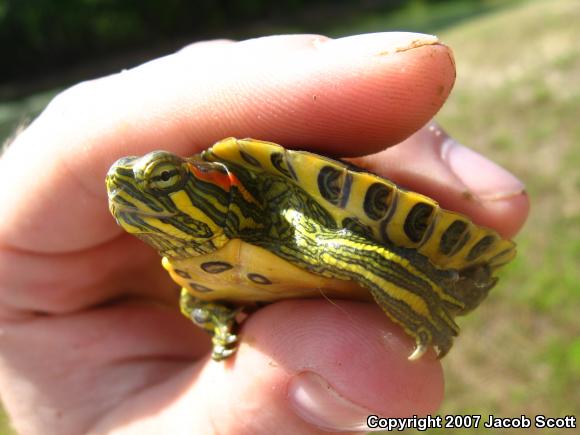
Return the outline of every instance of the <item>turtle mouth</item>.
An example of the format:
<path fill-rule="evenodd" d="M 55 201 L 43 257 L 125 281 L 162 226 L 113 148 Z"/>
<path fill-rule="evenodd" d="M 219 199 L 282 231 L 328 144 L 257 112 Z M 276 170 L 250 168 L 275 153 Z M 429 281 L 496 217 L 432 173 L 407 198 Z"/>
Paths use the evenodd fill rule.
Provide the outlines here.
<path fill-rule="evenodd" d="M 135 216 L 143 217 L 164 218 L 170 218 L 176 216 L 177 214 L 176 212 L 162 211 L 160 212 L 143 210 L 136 207 L 115 201 L 114 196 L 109 202 L 109 207 L 111 212 L 115 218 L 119 219 L 118 216 L 124 213 Z"/>
<path fill-rule="evenodd" d="M 142 219 L 149 217 L 154 219 L 161 220 L 175 216 L 178 213 L 170 212 L 159 212 L 143 210 L 133 206 L 118 202 L 111 198 L 109 202 L 109 207 L 110 211 L 118 225 L 126 231 L 149 245 L 159 252 L 160 255 L 165 256 L 165 251 L 175 251 L 176 255 L 179 251 L 187 250 L 182 239 L 173 235 L 163 232 L 153 226 L 156 223 L 147 223 Z M 187 255 L 183 254 L 184 258 Z"/>
<path fill-rule="evenodd" d="M 121 215 L 126 214 L 131 216 L 146 217 L 150 217 L 158 219 L 164 219 L 171 218 L 177 215 L 177 212 L 163 211 L 155 211 L 143 210 L 137 207 L 129 205 L 115 201 L 115 198 L 112 198 L 109 202 L 109 209 L 117 221 L 118 223 L 121 219 Z"/>
<path fill-rule="evenodd" d="M 126 192 L 122 185 L 115 185 L 114 179 L 109 176 L 107 178 L 107 187 L 110 211 L 119 223 L 119 218 L 121 214 L 127 214 L 131 216 L 159 218 L 159 219 L 166 218 L 170 218 L 176 216 L 177 212 L 163 211 L 145 210 L 134 205 L 124 198 L 122 194 Z"/>

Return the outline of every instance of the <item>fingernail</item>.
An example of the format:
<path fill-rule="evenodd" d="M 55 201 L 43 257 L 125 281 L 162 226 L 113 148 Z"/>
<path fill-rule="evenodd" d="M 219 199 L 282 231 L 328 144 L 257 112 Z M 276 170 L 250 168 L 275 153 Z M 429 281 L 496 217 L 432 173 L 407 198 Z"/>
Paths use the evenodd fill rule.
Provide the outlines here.
<path fill-rule="evenodd" d="M 307 371 L 298 374 L 290 380 L 288 388 L 288 396 L 296 413 L 304 420 L 324 430 L 333 431 L 370 431 L 367 425 L 367 417 L 374 413 L 359 405 L 353 403 L 338 393 L 324 378 L 313 372 Z"/>
<path fill-rule="evenodd" d="M 434 35 L 406 32 L 382 32 L 380 33 L 372 33 L 352 36 L 335 39 L 318 39 L 313 41 L 314 45 L 322 51 L 329 51 L 343 53 L 355 53 L 359 55 L 386 55 L 427 45 L 431 45 L 439 43 L 438 38 Z"/>
<path fill-rule="evenodd" d="M 469 148 L 463 146 L 451 138 L 447 138 L 442 144 L 441 149 L 441 155 L 443 160 L 457 177 L 461 180 L 466 187 L 468 191 L 480 200 L 491 201 L 500 200 L 521 194 L 525 190 L 525 186 L 519 179 L 502 167 Z"/>

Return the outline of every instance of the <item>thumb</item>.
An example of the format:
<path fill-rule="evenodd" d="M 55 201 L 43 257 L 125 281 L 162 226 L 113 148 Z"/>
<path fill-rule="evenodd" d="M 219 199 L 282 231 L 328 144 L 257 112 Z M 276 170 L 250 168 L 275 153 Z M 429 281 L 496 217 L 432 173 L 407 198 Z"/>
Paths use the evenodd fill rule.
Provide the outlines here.
<path fill-rule="evenodd" d="M 443 393 L 442 369 L 431 352 L 418 362 L 406 359 L 413 349 L 413 342 L 376 307 L 363 303 L 342 301 L 337 303 L 321 300 L 297 300 L 280 302 L 262 309 L 247 320 L 241 333 L 241 343 L 236 355 L 224 362 L 217 363 L 208 359 L 158 388 L 151 388 L 139 399 L 117 411 L 108 422 L 118 428 L 121 417 L 126 422 L 121 433 L 145 433 L 294 434 L 309 434 L 351 431 L 367 431 L 366 418 L 371 414 L 387 417 L 401 417 L 431 413 L 439 406 Z M 168 405 L 167 397 L 175 398 Z"/>

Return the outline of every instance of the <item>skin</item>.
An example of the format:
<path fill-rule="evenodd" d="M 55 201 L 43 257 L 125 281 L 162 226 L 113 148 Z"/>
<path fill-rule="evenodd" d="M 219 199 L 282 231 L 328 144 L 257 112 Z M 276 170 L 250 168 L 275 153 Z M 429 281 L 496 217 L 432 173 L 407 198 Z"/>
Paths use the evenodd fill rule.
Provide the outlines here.
<path fill-rule="evenodd" d="M 451 159 L 441 155 L 447 136 L 433 124 L 422 128 L 446 100 L 456 77 L 450 49 L 431 40 L 405 41 L 393 34 L 378 34 L 330 42 L 321 36 L 301 35 L 271 37 L 240 42 L 216 41 L 194 44 L 177 53 L 121 73 L 76 85 L 56 97 L 42 114 L 16 138 L 0 160 L 0 274 L 0 392 L 16 429 L 24 434 L 133 433 L 212 433 L 229 434 L 292 433 L 319 434 L 351 429 L 370 412 L 389 417 L 434 413 L 443 399 L 443 372 L 432 351 L 418 362 L 406 360 L 415 344 L 373 304 L 349 301 L 308 300 L 282 301 L 261 309 L 245 322 L 238 355 L 224 364 L 209 360 L 209 338 L 178 313 L 175 287 L 159 265 L 159 256 L 138 240 L 122 232 L 108 213 L 104 179 L 107 169 L 119 157 L 162 148 L 188 156 L 227 136 L 251 137 L 343 156 L 373 155 L 356 162 L 441 201 L 445 207 L 459 211 L 511 238 L 521 227 L 528 213 L 528 200 L 518 180 L 482 157 L 461 150 Z M 313 405 L 306 405 L 299 392 L 311 389 L 321 392 Z M 381 151 L 408 138 L 399 147 Z"/>

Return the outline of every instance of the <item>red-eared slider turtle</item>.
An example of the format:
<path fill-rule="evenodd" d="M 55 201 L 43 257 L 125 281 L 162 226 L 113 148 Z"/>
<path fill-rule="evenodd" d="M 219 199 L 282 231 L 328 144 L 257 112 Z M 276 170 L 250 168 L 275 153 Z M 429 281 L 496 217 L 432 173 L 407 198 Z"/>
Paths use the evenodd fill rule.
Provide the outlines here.
<path fill-rule="evenodd" d="M 229 138 L 190 158 L 182 158 L 168 152 L 155 151 L 141 157 L 125 157 L 113 164 L 106 178 L 111 212 L 124 229 L 154 247 L 163 258 L 162 265 L 182 288 L 181 309 L 186 316 L 213 335 L 213 359 L 220 360 L 229 357 L 236 348 L 236 316 L 243 308 L 282 299 L 326 296 L 375 300 L 385 313 L 416 340 L 416 348 L 409 359 L 419 359 L 432 344 L 441 358 L 448 352 L 459 329 L 453 318 L 477 307 L 497 281 L 494 272 L 515 257 L 515 245 L 490 229 L 474 225 L 463 215 L 442 209 L 430 198 L 404 189 L 386 179 L 347 164 L 308 152 L 287 150 L 273 143 L 254 140 Z"/>

